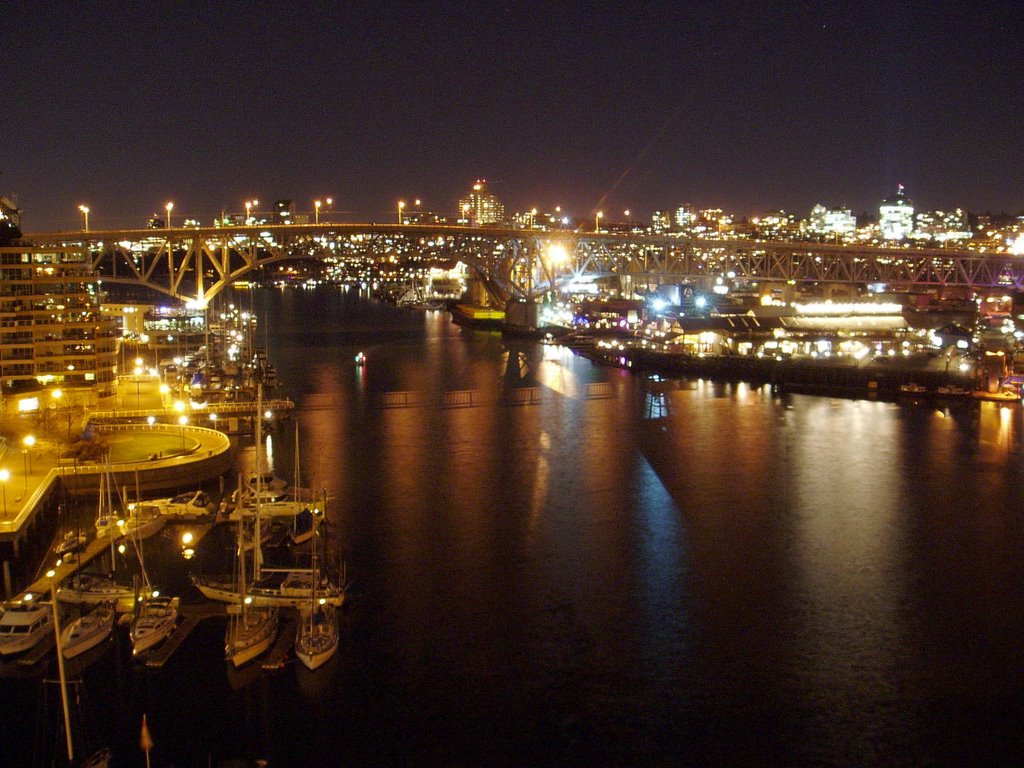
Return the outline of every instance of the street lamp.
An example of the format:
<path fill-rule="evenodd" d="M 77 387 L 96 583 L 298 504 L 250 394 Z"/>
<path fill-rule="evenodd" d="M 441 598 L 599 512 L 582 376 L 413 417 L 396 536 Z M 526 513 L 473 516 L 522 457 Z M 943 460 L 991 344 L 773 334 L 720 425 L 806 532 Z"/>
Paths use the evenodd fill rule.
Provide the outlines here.
<path fill-rule="evenodd" d="M 84 219 L 84 224 L 83 231 L 88 232 L 89 230 L 89 214 L 90 210 L 89 207 L 83 204 L 78 206 L 78 208 L 83 215 Z"/>
<path fill-rule="evenodd" d="M 3 512 L 6 517 L 7 514 L 6 489 L 6 484 L 10 476 L 9 469 L 3 468 L 0 471 L 0 483 L 2 483 Z"/>
<path fill-rule="evenodd" d="M 595 232 L 600 232 L 600 221 L 604 215 L 602 211 L 597 211 L 595 215 Z"/>
<path fill-rule="evenodd" d="M 315 217 L 315 224 L 319 224 L 320 211 L 322 203 L 319 199 L 314 201 Z"/>
<path fill-rule="evenodd" d="M 185 444 L 184 427 L 188 424 L 189 418 L 185 415 L 180 415 L 178 421 L 181 432 L 181 450 L 184 454 Z"/>
<path fill-rule="evenodd" d="M 259 205 L 259 201 L 255 199 L 245 202 L 246 215 L 246 219 L 245 223 L 248 224 L 252 223 L 251 220 L 251 213 L 252 209 Z"/>
<path fill-rule="evenodd" d="M 398 207 L 398 223 L 399 225 L 403 224 L 403 211 L 406 205 L 405 201 L 399 201 L 397 205 Z"/>
<path fill-rule="evenodd" d="M 32 433 L 24 437 L 22 441 L 28 456 L 28 471 L 31 472 L 31 450 L 34 446 L 36 442 L 36 438 Z"/>
<path fill-rule="evenodd" d="M 137 393 L 137 410 L 141 409 L 140 408 L 140 388 L 141 378 L 143 371 L 140 365 L 136 365 L 133 370 L 135 378 L 136 387 Z"/>
<path fill-rule="evenodd" d="M 165 204 L 166 215 L 165 224 L 167 229 L 171 229 L 171 211 L 173 210 L 174 206 L 173 202 L 169 202 Z"/>

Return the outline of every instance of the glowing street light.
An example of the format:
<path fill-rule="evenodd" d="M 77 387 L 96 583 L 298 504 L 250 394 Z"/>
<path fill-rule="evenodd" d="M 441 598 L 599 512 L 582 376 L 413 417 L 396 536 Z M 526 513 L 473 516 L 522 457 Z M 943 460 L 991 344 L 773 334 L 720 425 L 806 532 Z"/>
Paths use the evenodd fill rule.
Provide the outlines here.
<path fill-rule="evenodd" d="M 167 202 L 165 206 L 166 215 L 165 222 L 166 228 L 169 229 L 171 228 L 171 213 L 174 207 L 173 202 Z"/>
<path fill-rule="evenodd" d="M 32 434 L 27 434 L 22 441 L 28 457 L 28 463 L 27 465 L 29 473 L 31 470 L 31 450 L 36 443 L 36 437 Z"/>
<path fill-rule="evenodd" d="M 319 224 L 320 211 L 322 203 L 321 200 L 314 200 L 315 220 L 315 224 Z"/>
<path fill-rule="evenodd" d="M 83 231 L 88 233 L 89 229 L 89 214 L 90 210 L 89 207 L 83 204 L 78 206 L 79 211 L 83 214 L 84 222 Z"/>
<path fill-rule="evenodd" d="M 184 415 L 180 415 L 178 419 L 179 424 L 181 433 L 181 447 L 182 453 L 184 453 L 185 445 L 185 440 L 184 429 L 189 421 L 188 416 Z"/>
<path fill-rule="evenodd" d="M 255 199 L 245 202 L 246 215 L 246 219 L 245 223 L 250 225 L 251 221 L 251 213 L 252 209 L 259 205 L 259 201 Z"/>
<path fill-rule="evenodd" d="M 403 211 L 407 204 L 403 201 L 399 201 L 397 205 L 398 209 L 398 223 L 399 225 L 403 224 Z"/>
<path fill-rule="evenodd" d="M 600 232 L 600 220 L 604 217 L 603 211 L 597 211 L 595 215 L 595 232 Z"/>

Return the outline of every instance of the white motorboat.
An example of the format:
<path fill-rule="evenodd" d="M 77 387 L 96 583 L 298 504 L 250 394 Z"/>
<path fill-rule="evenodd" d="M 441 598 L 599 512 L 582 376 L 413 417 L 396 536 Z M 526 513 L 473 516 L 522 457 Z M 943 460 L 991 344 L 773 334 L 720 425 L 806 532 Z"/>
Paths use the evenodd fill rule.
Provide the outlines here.
<path fill-rule="evenodd" d="M 5 605 L 3 613 L 0 617 L 0 655 L 7 656 L 27 651 L 53 633 L 52 604 L 32 601 L 22 601 Z"/>
<path fill-rule="evenodd" d="M 61 636 L 61 648 L 66 658 L 72 658 L 98 645 L 109 637 L 112 631 L 115 615 L 114 605 L 105 602 L 79 617 L 62 629 Z"/>
<path fill-rule="evenodd" d="M 140 541 L 150 537 L 163 528 L 168 519 L 156 508 L 145 505 L 139 506 L 131 503 L 128 508 L 129 513 L 120 529 L 125 536 Z"/>
<path fill-rule="evenodd" d="M 140 602 L 138 613 L 131 626 L 130 635 L 133 647 L 133 655 L 137 655 L 155 646 L 167 638 L 176 626 L 178 611 L 178 598 L 158 596 L 143 598 Z"/>
<path fill-rule="evenodd" d="M 70 554 L 77 552 L 85 547 L 87 543 L 87 538 L 85 534 L 77 531 L 68 531 L 61 539 L 54 548 L 54 552 L 57 557 L 63 558 Z"/>
<path fill-rule="evenodd" d="M 188 520 L 201 519 L 211 516 L 216 508 L 206 491 L 198 490 L 175 495 L 174 497 L 143 501 L 136 504 L 136 508 L 149 511 L 150 509 L 163 516 Z"/>

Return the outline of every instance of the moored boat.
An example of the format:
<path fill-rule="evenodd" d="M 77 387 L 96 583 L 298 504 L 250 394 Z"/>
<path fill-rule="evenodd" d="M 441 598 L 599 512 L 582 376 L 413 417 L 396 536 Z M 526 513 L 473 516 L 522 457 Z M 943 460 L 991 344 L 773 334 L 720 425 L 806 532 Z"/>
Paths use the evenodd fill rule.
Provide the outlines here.
<path fill-rule="evenodd" d="M 130 636 L 133 647 L 133 655 L 139 654 L 154 647 L 168 637 L 175 627 L 178 613 L 178 598 L 174 598 L 159 596 L 152 596 L 141 599 L 138 612 L 131 625 Z"/>
<path fill-rule="evenodd" d="M 264 569 L 261 578 L 247 588 L 247 596 L 252 598 L 252 605 L 297 608 L 307 605 L 313 581 L 313 571 L 309 569 Z M 192 577 L 193 583 L 206 598 L 222 602 L 237 603 L 243 598 L 234 578 L 197 575 Z M 316 592 L 327 604 L 338 607 L 345 601 L 345 589 L 326 576 L 321 576 Z"/>
<path fill-rule="evenodd" d="M 267 651 L 277 637 L 280 613 L 278 607 L 259 607 L 243 601 L 243 605 L 238 614 L 229 616 L 225 645 L 225 656 L 236 667 L 240 667 Z"/>
<path fill-rule="evenodd" d="M 206 491 L 198 490 L 179 494 L 169 498 L 164 498 L 139 502 L 135 508 L 149 512 L 150 508 L 158 514 L 165 517 L 189 520 L 201 519 L 211 516 L 216 508 Z"/>
<path fill-rule="evenodd" d="M 300 617 L 297 627 L 294 645 L 296 656 L 309 670 L 314 670 L 326 663 L 337 651 L 339 643 L 339 630 L 336 609 L 328 604 L 318 604 L 311 608 L 307 607 L 300 612 Z"/>
<path fill-rule="evenodd" d="M 125 603 L 131 605 L 134 601 L 135 594 L 133 588 L 117 583 L 111 576 L 80 572 L 66 579 L 57 590 L 57 597 L 60 602 L 74 604 L 97 605 L 104 602 L 112 602 L 119 606 Z"/>
<path fill-rule="evenodd" d="M 52 607 L 50 603 L 25 600 L 5 605 L 3 613 L 0 617 L 0 655 L 7 656 L 27 651 L 52 633 Z"/>
<path fill-rule="evenodd" d="M 115 615 L 114 605 L 105 601 L 73 621 L 64 628 L 61 633 L 61 647 L 65 658 L 72 658 L 98 645 L 109 637 L 112 631 Z"/>

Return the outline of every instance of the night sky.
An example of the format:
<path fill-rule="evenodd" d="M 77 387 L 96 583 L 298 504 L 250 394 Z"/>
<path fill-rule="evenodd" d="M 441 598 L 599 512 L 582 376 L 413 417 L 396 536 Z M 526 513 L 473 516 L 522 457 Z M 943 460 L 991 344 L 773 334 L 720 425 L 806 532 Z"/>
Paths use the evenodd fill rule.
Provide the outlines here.
<path fill-rule="evenodd" d="M 804 217 L 816 202 L 870 212 L 902 182 L 918 209 L 964 207 L 974 211 L 1024 211 L 1024 4 L 932 3 L 485 3 L 11 3 L 0 12 L 0 55 L 4 100 L 0 116 L 0 193 L 17 197 L 27 232 L 80 227 L 79 203 L 91 206 L 90 227 L 139 226 L 171 199 L 177 224 L 187 215 L 208 224 L 222 209 L 240 211 L 246 198 L 293 199 L 299 211 L 310 210 L 316 197 L 333 196 L 339 219 L 354 221 L 393 221 L 396 200 L 420 197 L 426 209 L 454 214 L 458 198 L 476 178 L 486 178 L 509 211 L 556 206 L 587 219 L 599 207 L 614 221 L 626 207 L 637 217 L 687 202 L 753 216 L 780 207 Z"/>

